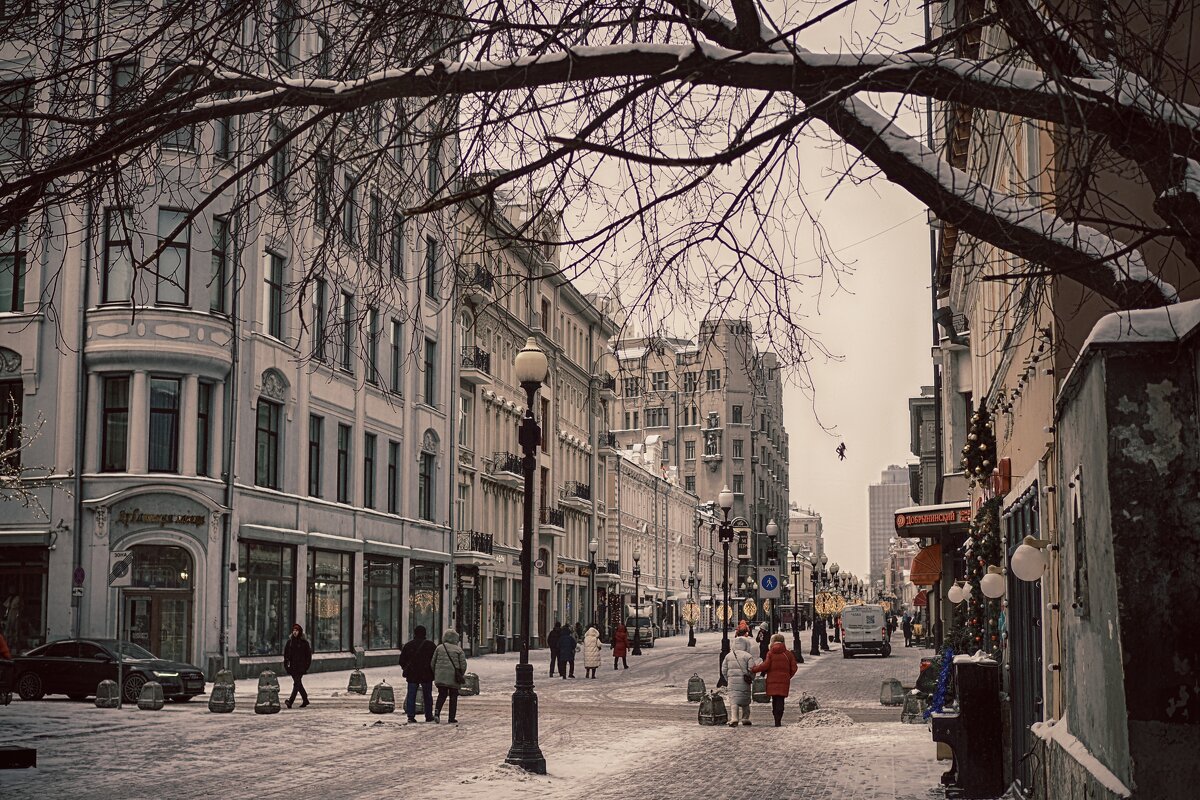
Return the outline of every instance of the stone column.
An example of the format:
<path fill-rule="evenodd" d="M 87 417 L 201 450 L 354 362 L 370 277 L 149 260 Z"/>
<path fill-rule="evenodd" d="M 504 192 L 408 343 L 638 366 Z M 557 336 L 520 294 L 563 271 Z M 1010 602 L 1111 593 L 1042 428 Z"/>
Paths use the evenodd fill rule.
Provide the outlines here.
<path fill-rule="evenodd" d="M 149 430 L 148 372 L 144 370 L 138 370 L 133 373 L 129 407 L 129 439 L 128 472 L 138 474 L 147 473 Z"/>
<path fill-rule="evenodd" d="M 181 427 L 180 434 L 180 474 L 187 476 L 196 476 L 196 469 L 198 448 L 207 445 L 198 442 L 198 375 L 189 373 L 183 377 L 179 422 Z"/>
<path fill-rule="evenodd" d="M 224 463 L 225 438 L 225 394 L 226 386 L 224 382 L 213 382 L 211 389 L 210 440 L 207 445 L 210 449 L 210 476 L 221 478 L 225 471 L 226 467 Z"/>

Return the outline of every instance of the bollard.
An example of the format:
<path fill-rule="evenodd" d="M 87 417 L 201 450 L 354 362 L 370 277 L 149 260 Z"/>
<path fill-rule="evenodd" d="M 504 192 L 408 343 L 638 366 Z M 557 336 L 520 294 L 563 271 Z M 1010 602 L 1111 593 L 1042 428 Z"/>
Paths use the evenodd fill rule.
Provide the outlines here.
<path fill-rule="evenodd" d="M 384 681 L 381 681 L 372 691 L 369 703 L 369 712 L 376 714 L 389 714 L 394 712 L 395 708 L 395 698 L 393 688 Z"/>
<path fill-rule="evenodd" d="M 214 683 L 209 696 L 208 705 L 209 711 L 215 713 L 229 713 L 234 711 L 235 707 L 235 688 L 233 684 L 225 683 Z"/>
<path fill-rule="evenodd" d="M 255 714 L 274 714 L 280 712 L 279 689 L 278 679 L 272 670 L 265 670 L 260 674 L 255 709 Z"/>
<path fill-rule="evenodd" d="M 348 692 L 365 695 L 367 692 L 367 684 L 365 674 L 359 669 L 355 669 L 350 676 L 347 688 Z"/>
<path fill-rule="evenodd" d="M 819 706 L 816 697 L 810 693 L 806 692 L 800 692 L 797 698 L 796 704 L 800 713 L 805 714 L 817 710 Z"/>
<path fill-rule="evenodd" d="M 222 669 L 217 672 L 214 683 L 227 684 L 231 686 L 235 686 L 235 679 L 232 671 L 228 669 Z"/>
<path fill-rule="evenodd" d="M 118 707 L 119 699 L 119 691 L 116 682 L 110 679 L 100 681 L 97 687 L 95 702 L 95 706 L 99 708 L 110 708 L 114 709 Z"/>
<path fill-rule="evenodd" d="M 728 723 L 728 714 L 723 695 L 716 692 L 705 694 L 701 700 L 698 712 L 698 723 L 703 726 L 709 726 L 724 725 Z"/>
<path fill-rule="evenodd" d="M 694 673 L 692 677 L 688 680 L 687 689 L 687 698 L 688 702 L 701 702 L 704 696 L 706 689 L 703 679 L 698 676 L 698 673 Z"/>
<path fill-rule="evenodd" d="M 12 691 L 0 691 L 0 706 L 6 706 L 10 704 L 12 700 Z"/>
<path fill-rule="evenodd" d="M 904 691 L 900 681 L 894 678 L 890 678 L 883 681 L 881 686 L 880 701 L 881 705 L 888 706 L 899 706 L 903 704 L 904 700 Z"/>
<path fill-rule="evenodd" d="M 164 705 L 164 697 L 161 684 L 155 681 L 149 681 L 144 684 L 141 689 L 138 698 L 137 705 L 140 710 L 161 710 Z"/>
<path fill-rule="evenodd" d="M 764 673 L 756 673 L 752 687 L 752 700 L 756 703 L 766 703 L 770 701 L 766 690 L 766 678 Z"/>
<path fill-rule="evenodd" d="M 904 695 L 904 698 L 901 719 L 901 723 L 916 724 L 922 724 L 925 722 L 923 714 L 925 706 L 925 696 L 915 689 Z"/>
<path fill-rule="evenodd" d="M 480 683 L 478 675 L 475 673 L 469 672 L 465 674 L 465 681 L 464 686 L 460 688 L 460 696 L 475 696 L 480 694 Z"/>

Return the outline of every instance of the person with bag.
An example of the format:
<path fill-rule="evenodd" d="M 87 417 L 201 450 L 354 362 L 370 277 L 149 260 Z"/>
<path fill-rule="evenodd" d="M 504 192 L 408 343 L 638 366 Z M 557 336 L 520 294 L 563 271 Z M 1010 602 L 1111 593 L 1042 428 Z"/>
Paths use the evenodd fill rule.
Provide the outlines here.
<path fill-rule="evenodd" d="M 785 701 L 789 693 L 791 677 L 798 671 L 798 664 L 792 652 L 785 647 L 783 634 L 777 633 L 772 636 L 766 659 L 751 669 L 756 673 L 761 672 L 766 674 L 766 691 L 771 701 L 775 727 L 781 727 Z"/>
<path fill-rule="evenodd" d="M 292 677 L 293 685 L 291 694 L 285 705 L 291 709 L 298 693 L 302 699 L 301 708 L 307 707 L 310 703 L 302 679 L 311 665 L 312 657 L 312 649 L 310 644 L 303 634 L 302 626 L 298 623 L 294 623 L 289 639 L 285 645 L 283 655 L 285 671 Z"/>
<path fill-rule="evenodd" d="M 770 636 L 768 631 L 768 627 L 766 623 L 762 623 L 756 627 L 755 640 L 758 644 L 759 650 L 759 660 L 765 659 L 769 648 L 770 640 Z"/>
<path fill-rule="evenodd" d="M 457 723 L 457 707 L 461 689 L 465 684 L 467 661 L 465 653 L 459 644 L 459 634 L 453 630 L 448 630 L 443 634 L 441 643 L 434 652 L 431 664 L 433 672 L 433 679 L 438 691 L 433 719 L 435 723 L 440 722 L 440 714 L 446 699 L 449 698 L 449 710 L 448 723 Z"/>
<path fill-rule="evenodd" d="M 601 644 L 599 631 L 593 626 L 588 628 L 583 638 L 583 656 L 585 671 L 585 677 L 594 679 L 597 677 L 596 673 L 601 662 Z"/>
<path fill-rule="evenodd" d="M 575 656 L 577 643 L 570 626 L 566 625 L 562 627 L 558 641 L 558 663 L 560 676 L 564 679 L 574 677 Z M 570 672 L 568 677 L 568 668 Z"/>
<path fill-rule="evenodd" d="M 423 625 L 417 625 L 414 630 L 414 638 L 403 646 L 399 658 L 399 665 L 408 684 L 405 706 L 408 722 L 415 723 L 415 703 L 417 691 L 423 691 L 423 703 L 426 722 L 436 722 L 433 712 L 432 683 L 434 677 L 432 665 L 435 645 L 427 639 L 427 631 Z"/>
<path fill-rule="evenodd" d="M 728 684 L 728 696 L 734 712 L 728 723 L 730 727 L 735 727 L 740 723 L 746 726 L 751 726 L 750 713 L 752 700 L 753 668 L 757 662 L 749 636 L 747 631 L 747 635 L 738 635 L 732 640 L 730 652 L 726 656 L 721 665 L 721 674 Z"/>
<path fill-rule="evenodd" d="M 628 669 L 627 657 L 628 643 L 628 633 L 625 625 L 618 625 L 612 639 L 613 667 L 614 671 L 618 669 L 618 660 L 624 664 L 624 669 Z"/>

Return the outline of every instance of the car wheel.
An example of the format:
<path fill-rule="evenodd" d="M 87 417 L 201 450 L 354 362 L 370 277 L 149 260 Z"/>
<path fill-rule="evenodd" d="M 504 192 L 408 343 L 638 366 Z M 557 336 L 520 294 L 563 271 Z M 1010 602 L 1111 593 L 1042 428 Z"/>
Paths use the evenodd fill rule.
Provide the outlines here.
<path fill-rule="evenodd" d="M 137 674 L 132 674 L 124 681 L 123 692 L 124 701 L 128 703 L 135 703 L 139 700 L 140 691 L 147 681 L 145 677 Z"/>
<path fill-rule="evenodd" d="M 43 698 L 45 694 L 42 680 L 36 673 L 30 672 L 26 672 L 19 679 L 17 685 L 18 693 L 22 700 L 39 700 Z"/>
<path fill-rule="evenodd" d="M 852 657 L 852 656 L 851 652 L 843 648 L 842 650 L 842 654 L 844 659 L 848 659 Z"/>
<path fill-rule="evenodd" d="M 194 696 L 190 695 L 185 696 L 178 696 L 170 698 L 172 702 L 179 703 L 184 703 L 188 702 L 192 700 Z"/>
<path fill-rule="evenodd" d="M 68 694 L 68 698 L 73 701 L 79 702 L 84 701 L 89 697 L 85 694 L 76 693 Z"/>
<path fill-rule="evenodd" d="M 891 649 L 890 645 L 885 645 L 881 652 L 882 658 L 888 658 L 891 653 Z"/>

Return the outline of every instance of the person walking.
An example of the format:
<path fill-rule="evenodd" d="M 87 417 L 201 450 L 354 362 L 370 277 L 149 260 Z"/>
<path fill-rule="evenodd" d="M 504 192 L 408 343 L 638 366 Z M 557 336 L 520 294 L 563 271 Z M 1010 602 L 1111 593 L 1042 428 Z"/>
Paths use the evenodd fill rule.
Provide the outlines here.
<path fill-rule="evenodd" d="M 585 677 L 594 679 L 597 677 L 596 673 L 601 662 L 601 643 L 599 631 L 593 626 L 588 628 L 583 638 L 582 648 L 585 671 Z"/>
<path fill-rule="evenodd" d="M 582 643 L 585 633 L 583 629 L 580 621 L 576 621 L 574 629 L 575 635 L 577 642 Z"/>
<path fill-rule="evenodd" d="M 903 634 L 905 647 L 911 647 L 911 644 L 913 632 L 913 626 L 912 619 L 909 613 L 905 612 L 902 618 L 901 625 Z"/>
<path fill-rule="evenodd" d="M 556 619 L 551 630 L 547 636 L 547 643 L 550 653 L 550 663 L 548 675 L 552 677 L 555 673 L 558 662 L 558 641 L 561 635 L 562 627 Z"/>
<path fill-rule="evenodd" d="M 766 691 L 771 701 L 775 727 L 781 727 L 785 701 L 789 693 L 790 683 L 798 668 L 795 656 L 785 647 L 783 634 L 774 634 L 771 638 L 766 659 L 752 668 L 752 672 L 761 672 L 766 674 Z"/>
<path fill-rule="evenodd" d="M 560 676 L 564 679 L 568 677 L 574 678 L 575 655 L 577 642 L 569 625 L 563 627 L 557 642 L 558 648 L 558 663 Z M 568 675 L 568 666 L 570 674 Z"/>
<path fill-rule="evenodd" d="M 457 723 L 457 707 L 461 689 L 465 682 L 465 675 L 467 664 L 465 653 L 459 644 L 459 634 L 453 630 L 447 630 L 442 637 L 441 644 L 435 649 L 431 664 L 434 684 L 437 688 L 437 697 L 433 717 L 435 723 L 440 722 L 441 711 L 448 696 L 449 710 L 448 723 Z"/>
<path fill-rule="evenodd" d="M 407 683 L 405 706 L 408 722 L 417 723 L 415 703 L 417 691 L 421 690 L 423 694 L 423 705 L 426 722 L 436 722 L 433 712 L 432 684 L 434 676 L 432 664 L 435 647 L 434 643 L 427 639 L 427 631 L 423 625 L 419 625 L 414 629 L 413 638 L 403 646 L 399 658 L 399 664 Z"/>
<path fill-rule="evenodd" d="M 759 660 L 765 659 L 769 648 L 770 641 L 770 637 L 766 623 L 761 623 L 756 629 L 755 640 L 758 644 L 759 652 Z"/>
<path fill-rule="evenodd" d="M 727 681 L 729 699 L 733 706 L 734 713 L 729 722 L 729 727 L 735 727 L 740 723 L 746 726 L 751 726 L 750 715 L 752 698 L 753 668 L 757 662 L 754 653 L 748 631 L 746 635 L 738 635 L 732 640 L 730 652 L 726 656 L 721 665 L 721 675 Z"/>
<path fill-rule="evenodd" d="M 628 669 L 627 657 L 628 643 L 628 633 L 626 628 L 623 624 L 619 624 L 613 636 L 612 645 L 612 651 L 614 660 L 613 665 L 614 670 L 618 670 L 618 661 L 623 663 L 624 669 Z"/>
<path fill-rule="evenodd" d="M 307 707 L 310 703 L 302 680 L 311 665 L 312 657 L 312 647 L 304 635 L 302 627 L 299 623 L 294 623 L 289 639 L 285 645 L 283 654 L 285 671 L 291 676 L 293 683 L 291 694 L 285 705 L 291 709 L 298 693 L 302 699 L 301 708 Z"/>

